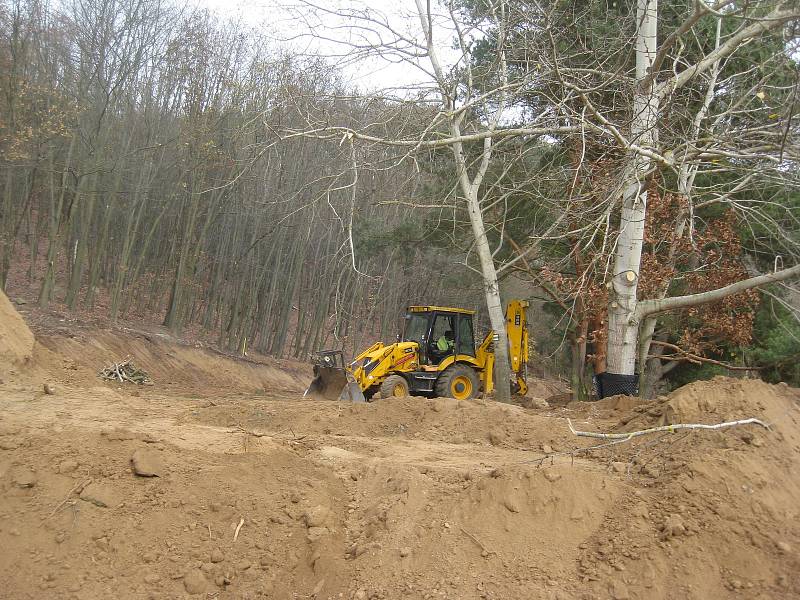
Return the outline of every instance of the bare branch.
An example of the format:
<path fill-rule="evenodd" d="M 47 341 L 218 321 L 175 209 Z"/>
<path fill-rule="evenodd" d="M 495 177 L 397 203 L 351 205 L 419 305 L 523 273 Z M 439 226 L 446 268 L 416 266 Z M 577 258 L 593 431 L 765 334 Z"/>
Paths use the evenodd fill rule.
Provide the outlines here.
<path fill-rule="evenodd" d="M 661 299 L 644 300 L 639 302 L 633 318 L 638 321 L 647 316 L 677 309 L 686 308 L 720 300 L 734 294 L 758 287 L 800 276 L 800 265 L 795 266 L 772 273 L 746 279 L 718 289 L 700 293 Z"/>

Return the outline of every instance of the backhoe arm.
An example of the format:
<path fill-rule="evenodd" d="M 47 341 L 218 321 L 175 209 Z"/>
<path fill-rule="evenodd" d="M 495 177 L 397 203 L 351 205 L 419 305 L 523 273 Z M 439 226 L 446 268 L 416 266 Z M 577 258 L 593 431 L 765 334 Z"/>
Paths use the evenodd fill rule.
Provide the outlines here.
<path fill-rule="evenodd" d="M 509 347 L 509 357 L 511 370 L 515 377 L 517 388 L 516 392 L 523 397 L 527 392 L 528 388 L 526 380 L 527 372 L 527 364 L 529 357 L 529 345 L 526 312 L 529 302 L 522 300 L 511 300 L 507 306 L 506 315 L 506 325 Z"/>

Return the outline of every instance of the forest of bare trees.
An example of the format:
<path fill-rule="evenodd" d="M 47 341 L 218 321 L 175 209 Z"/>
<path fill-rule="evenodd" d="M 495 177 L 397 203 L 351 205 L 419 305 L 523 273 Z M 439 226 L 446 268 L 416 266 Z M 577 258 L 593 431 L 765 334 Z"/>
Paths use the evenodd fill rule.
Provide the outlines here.
<path fill-rule="evenodd" d="M 798 6 L 782 0 L 697 2 L 671 1 L 541 3 L 518 0 L 415 0 L 404 3 L 404 19 L 391 18 L 360 3 L 300 2 L 286 10 L 297 19 L 293 39 L 324 40 L 341 51 L 335 59 L 295 52 L 249 26 L 163 0 L 0 0 L 0 207 L 0 286 L 34 296 L 39 306 L 98 312 L 109 318 L 157 320 L 176 333 L 190 331 L 229 349 L 303 358 L 320 347 L 356 348 L 395 335 L 402 307 L 413 302 L 448 303 L 481 309 L 484 326 L 504 330 L 503 300 L 522 287 L 536 301 L 539 360 L 555 364 L 580 395 L 588 391 L 592 374 L 636 375 L 649 395 L 665 377 L 696 377 L 705 369 L 737 370 L 800 382 L 800 304 L 796 284 L 800 269 L 800 179 L 798 175 Z M 373 93 L 352 86 L 336 64 L 377 57 L 405 65 L 419 83 Z M 498 371 L 508 370 L 501 348 L 497 348 Z M 499 377 L 498 398 L 510 394 Z"/>
<path fill-rule="evenodd" d="M 113 318 L 158 318 L 175 333 L 192 328 L 225 347 L 242 351 L 251 346 L 271 354 L 304 357 L 319 347 L 346 345 L 350 351 L 368 341 L 363 335 L 390 337 L 396 333 L 397 315 L 408 300 L 442 297 L 447 281 L 429 274 L 454 270 L 453 261 L 419 245 L 426 231 L 409 207 L 388 202 L 412 194 L 423 182 L 407 165 L 395 165 L 389 152 L 354 153 L 348 145 L 300 138 L 282 140 L 276 131 L 304 124 L 309 117 L 356 127 L 382 116 L 382 103 L 350 96 L 333 71 L 324 64 L 273 51 L 256 33 L 203 12 L 183 10 L 161 0 L 84 0 L 50 4 L 34 0 L 4 2 L 0 8 L 2 35 L 2 236 L 0 240 L 0 282 L 35 288 L 40 308 L 59 302 L 71 310 L 96 308 Z"/>

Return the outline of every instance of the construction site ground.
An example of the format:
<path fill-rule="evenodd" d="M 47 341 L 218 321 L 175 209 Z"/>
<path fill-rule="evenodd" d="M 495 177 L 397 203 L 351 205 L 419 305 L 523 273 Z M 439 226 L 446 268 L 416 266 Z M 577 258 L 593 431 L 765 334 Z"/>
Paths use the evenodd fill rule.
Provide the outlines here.
<path fill-rule="evenodd" d="M 6 297 L 0 297 L 0 597 L 14 599 L 200 598 L 433 599 L 779 599 L 800 597 L 800 391 L 755 380 L 722 378 L 691 384 L 653 402 L 619 396 L 596 402 L 565 402 L 555 382 L 534 382 L 533 392 L 551 396 L 508 405 L 486 400 L 403 398 L 353 404 L 302 399 L 311 371 L 306 364 L 255 357 L 236 359 L 205 348 L 176 343 L 163 333 L 79 326 L 35 328 L 36 340 Z M 567 419 L 579 430 L 621 432 L 679 422 L 712 423 L 757 417 L 771 426 L 748 425 L 717 431 L 662 432 L 618 443 L 572 435 Z M 96 375 L 104 365 L 130 357 L 153 378 L 151 387 L 102 380 Z"/>

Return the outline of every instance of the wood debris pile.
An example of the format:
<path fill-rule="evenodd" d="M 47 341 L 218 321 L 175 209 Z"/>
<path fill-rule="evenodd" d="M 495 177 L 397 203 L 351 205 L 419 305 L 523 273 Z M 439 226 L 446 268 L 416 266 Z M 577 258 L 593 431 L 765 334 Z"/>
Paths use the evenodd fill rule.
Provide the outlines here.
<path fill-rule="evenodd" d="M 118 381 L 121 383 L 127 381 L 139 385 L 152 385 L 153 383 L 148 374 L 134 365 L 130 356 L 124 360 L 106 367 L 99 372 L 99 376 L 103 379 L 111 381 Z"/>

